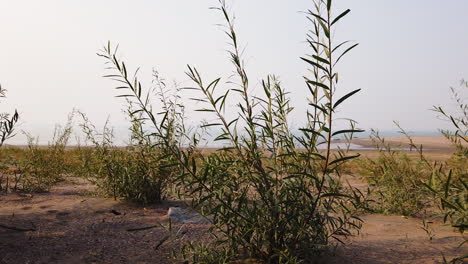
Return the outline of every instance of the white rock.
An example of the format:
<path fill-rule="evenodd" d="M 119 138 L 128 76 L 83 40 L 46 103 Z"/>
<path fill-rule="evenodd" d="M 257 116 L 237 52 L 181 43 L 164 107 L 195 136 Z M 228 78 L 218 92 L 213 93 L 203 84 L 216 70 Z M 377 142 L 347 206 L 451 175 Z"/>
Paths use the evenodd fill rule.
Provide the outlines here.
<path fill-rule="evenodd" d="M 210 217 L 205 217 L 194 211 L 187 208 L 175 207 L 170 207 L 168 211 L 168 217 L 172 220 L 176 222 L 188 224 L 207 224 L 211 223 L 211 221 Z"/>

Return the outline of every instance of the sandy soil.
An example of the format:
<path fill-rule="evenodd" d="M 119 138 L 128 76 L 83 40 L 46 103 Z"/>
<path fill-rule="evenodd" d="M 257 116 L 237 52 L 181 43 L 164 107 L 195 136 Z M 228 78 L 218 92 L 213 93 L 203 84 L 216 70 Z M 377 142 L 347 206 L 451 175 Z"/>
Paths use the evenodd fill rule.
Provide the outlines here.
<path fill-rule="evenodd" d="M 172 263 L 169 252 L 180 245 L 180 240 L 168 238 L 169 233 L 164 227 L 159 227 L 137 231 L 128 231 L 132 229 L 168 223 L 166 214 L 169 207 L 180 204 L 176 202 L 166 202 L 160 205 L 142 206 L 89 195 L 95 187 L 79 179 L 74 179 L 61 184 L 50 193 L 27 195 L 12 194 L 0 197 L 0 225 L 33 230 L 23 232 L 0 227 L 0 263 Z M 441 225 L 440 220 L 436 220 L 432 226 L 435 236 L 431 242 L 421 227 L 421 219 L 407 218 L 399 216 L 367 215 L 362 217 L 365 222 L 360 234 L 348 240 L 346 246 L 339 246 L 333 254 L 316 261 L 321 263 L 440 263 L 442 251 L 448 256 L 456 256 L 468 251 L 467 247 L 455 249 L 462 238 L 449 227 Z M 183 240 L 206 241 L 208 225 L 185 225 L 175 224 L 173 230 L 180 230 L 179 234 L 183 234 Z M 363 185 L 355 179 L 354 184 Z"/>
<path fill-rule="evenodd" d="M 423 220 L 414 218 L 408 218 L 400 216 L 376 215 L 363 216 L 364 224 L 360 234 L 348 240 L 344 246 L 338 247 L 334 257 L 330 257 L 326 263 L 390 263 L 441 263 L 441 252 L 443 252 L 447 258 L 459 256 L 468 251 L 468 247 L 460 248 L 456 249 L 462 240 L 460 234 L 454 232 L 452 228 L 448 226 L 444 226 L 439 220 L 434 220 L 434 223 L 429 225 L 434 233 L 434 237 L 430 240 L 426 232 L 421 228 Z"/>
<path fill-rule="evenodd" d="M 432 150 L 453 150 L 454 148 L 453 144 L 449 140 L 442 136 L 416 136 L 412 138 L 416 145 L 423 145 L 423 149 Z M 394 147 L 398 147 L 400 145 L 403 147 L 407 147 L 410 141 L 405 137 L 387 137 L 384 141 Z M 356 144 L 360 145 L 364 147 L 373 147 L 374 145 L 370 138 L 358 138 L 351 141 Z"/>
<path fill-rule="evenodd" d="M 140 206 L 130 203 L 116 201 L 110 199 L 87 196 L 94 187 L 80 180 L 73 181 L 61 184 L 50 193 L 36 194 L 32 196 L 19 196 L 15 194 L 0 197 L 0 224 L 25 229 L 34 229 L 36 231 L 20 232 L 0 227 L 0 263 L 169 263 L 171 249 L 177 247 L 178 243 L 177 239 L 166 239 L 170 233 L 163 226 L 139 231 L 127 231 L 132 229 L 160 225 L 168 226 L 168 220 L 166 214 L 169 207 L 180 204 L 176 202 L 166 202 L 160 205 Z M 206 235 L 207 225 L 186 225 L 174 224 L 173 229 L 179 231 L 187 239 L 203 239 Z"/>
<path fill-rule="evenodd" d="M 453 150 L 434 150 L 432 151 L 426 151 L 424 152 L 424 156 L 430 160 L 435 161 L 446 161 L 450 159 L 450 158 L 453 154 Z M 349 155 L 352 155 L 359 154 L 363 157 L 373 159 L 378 158 L 381 154 L 379 151 L 375 150 L 350 150 Z M 406 154 L 411 158 L 419 159 L 419 153 L 415 151 L 405 151 Z"/>

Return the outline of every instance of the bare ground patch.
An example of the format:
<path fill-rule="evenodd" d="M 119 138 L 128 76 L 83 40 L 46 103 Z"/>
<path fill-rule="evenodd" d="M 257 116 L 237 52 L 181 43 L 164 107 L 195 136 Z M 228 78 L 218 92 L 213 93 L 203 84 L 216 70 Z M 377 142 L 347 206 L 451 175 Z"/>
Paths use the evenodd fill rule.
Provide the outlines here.
<path fill-rule="evenodd" d="M 33 231 L 20 231 L 0 227 L 0 263 L 172 263 L 170 256 L 171 250 L 176 249 L 180 246 L 180 240 L 167 239 L 168 231 L 162 227 L 153 227 L 159 224 L 168 225 L 167 213 L 168 207 L 180 205 L 180 202 L 167 202 L 157 205 L 141 206 L 111 199 L 89 196 L 95 187 L 79 179 L 73 179 L 61 184 L 48 193 L 25 195 L 12 194 L 0 196 L 0 225 Z M 431 226 L 434 230 L 435 237 L 430 241 L 427 235 L 421 228 L 421 219 L 407 218 L 399 216 L 370 215 L 362 217 L 365 222 L 359 235 L 347 240 L 347 245 L 339 246 L 332 254 L 317 261 L 319 263 L 440 263 L 442 251 L 449 258 L 468 251 L 467 247 L 457 249 L 456 246 L 462 241 L 459 235 L 449 226 L 443 226 L 438 219 Z M 186 224 L 188 225 L 175 224 L 174 229 L 179 229 L 185 240 L 203 241 L 207 239 L 207 225 Z M 136 231 L 128 231 L 144 227 L 152 228 Z"/>

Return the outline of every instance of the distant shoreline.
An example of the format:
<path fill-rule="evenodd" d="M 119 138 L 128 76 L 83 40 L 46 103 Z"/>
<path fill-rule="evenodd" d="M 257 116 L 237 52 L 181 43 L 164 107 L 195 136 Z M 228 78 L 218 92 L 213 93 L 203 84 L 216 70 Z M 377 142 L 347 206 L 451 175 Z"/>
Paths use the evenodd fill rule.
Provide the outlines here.
<path fill-rule="evenodd" d="M 422 146 L 423 150 L 429 151 L 433 150 L 438 151 L 451 151 L 455 150 L 455 146 L 448 139 L 443 136 L 415 136 L 411 138 L 414 144 L 419 147 Z M 410 142 L 407 137 L 384 137 L 384 142 L 393 148 L 408 149 Z M 372 138 L 356 138 L 351 140 L 351 143 L 359 146 L 363 148 L 371 148 L 375 149 L 375 144 Z M 344 143 L 346 140 L 337 140 L 336 142 Z"/>
<path fill-rule="evenodd" d="M 455 147 L 449 140 L 442 136 L 415 136 L 411 137 L 413 141 L 418 147 L 422 145 L 424 151 L 451 151 L 455 150 Z M 350 150 L 357 150 L 367 151 L 377 150 L 372 138 L 356 138 L 351 140 Z M 409 140 L 405 137 L 385 137 L 384 139 L 386 144 L 393 148 L 403 150 L 409 150 Z M 332 147 L 335 149 L 341 148 L 342 149 L 346 147 L 346 140 L 340 139 L 333 140 Z M 220 146 L 215 146 L 207 144 L 207 145 L 198 147 L 199 149 L 214 150 L 221 148 Z M 10 147 L 27 148 L 28 146 L 24 144 L 5 144 L 4 147 Z M 79 145 L 68 145 L 67 148 L 70 149 L 77 148 Z M 47 147 L 47 144 L 39 144 L 39 147 Z M 81 147 L 94 147 L 91 145 L 81 145 Z M 118 145 L 115 147 L 125 147 L 125 145 Z"/>

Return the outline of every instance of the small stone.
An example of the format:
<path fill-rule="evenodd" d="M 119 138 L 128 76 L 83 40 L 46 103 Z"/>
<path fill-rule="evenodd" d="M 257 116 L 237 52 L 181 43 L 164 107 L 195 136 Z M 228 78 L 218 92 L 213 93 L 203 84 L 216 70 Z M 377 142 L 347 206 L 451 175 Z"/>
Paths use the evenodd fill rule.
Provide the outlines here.
<path fill-rule="evenodd" d="M 185 208 L 177 207 L 170 207 L 168 211 L 168 217 L 172 220 L 176 222 L 187 224 L 207 224 L 211 223 L 211 218 L 209 217 L 205 217 L 201 215 L 195 211 Z"/>

